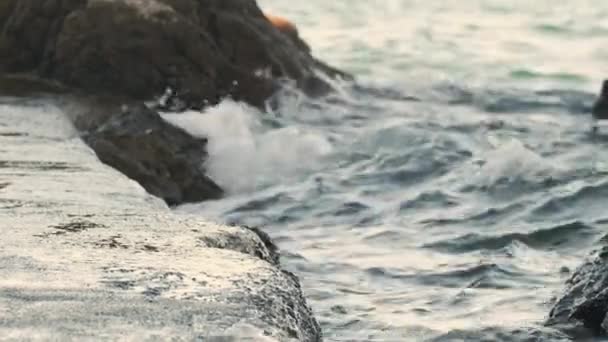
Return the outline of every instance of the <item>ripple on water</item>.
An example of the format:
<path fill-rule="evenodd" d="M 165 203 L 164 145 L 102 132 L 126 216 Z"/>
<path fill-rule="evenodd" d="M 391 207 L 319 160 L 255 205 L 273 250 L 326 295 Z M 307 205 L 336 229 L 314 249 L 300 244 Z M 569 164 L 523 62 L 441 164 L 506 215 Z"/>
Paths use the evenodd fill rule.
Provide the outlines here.
<path fill-rule="evenodd" d="M 231 106 L 221 106 L 212 117 L 193 116 L 203 132 L 232 145 L 241 132 L 228 129 L 239 122 L 247 124 L 261 115 L 264 119 L 245 126 L 252 153 L 242 153 L 243 146 L 236 144 L 235 152 L 211 153 L 210 165 L 230 184 L 251 178 L 252 170 L 268 178 L 269 188 L 253 189 L 232 211 L 222 212 L 224 218 L 244 222 L 263 222 L 284 251 L 284 264 L 298 273 L 328 341 L 562 341 L 566 337 L 539 326 L 548 311 L 547 301 L 564 283 L 561 266 L 573 267 L 600 236 L 606 220 L 603 165 L 606 136 L 591 137 L 582 126 L 590 112 L 602 75 L 598 74 L 604 62 L 602 16 L 608 5 L 597 0 L 516 2 L 498 1 L 311 1 L 291 3 L 280 0 L 260 0 L 261 4 L 300 23 L 302 33 L 327 59 L 356 73 L 364 86 L 342 86 L 332 99 L 310 101 L 301 95 L 278 97 L 271 113 L 254 113 Z M 321 138 L 310 141 L 300 134 L 267 134 L 294 125 Z M 316 164 L 304 172 L 290 172 L 275 161 L 285 159 L 299 165 Z M 331 154 L 318 149 L 320 140 L 331 145 Z M 565 25 L 572 16 L 580 18 L 574 25 Z M 216 157 L 238 156 L 223 162 Z M 225 170 L 240 170 L 232 176 Z M 320 187 L 311 180 L 322 179 Z M 231 167 L 216 168 L 222 162 Z M 264 164 L 280 166 L 264 169 Z"/>
<path fill-rule="evenodd" d="M 580 185 L 577 189 L 561 195 L 552 197 L 541 203 L 530 212 L 530 217 L 535 220 L 542 220 L 552 218 L 568 217 L 579 214 L 581 211 L 591 213 L 595 212 L 601 214 L 603 210 L 603 203 L 608 193 L 608 181 L 593 185 L 589 184 Z"/>
<path fill-rule="evenodd" d="M 481 212 L 470 215 L 460 218 L 433 218 L 420 220 L 419 223 L 427 227 L 437 227 L 453 225 L 461 225 L 459 226 L 470 225 L 477 226 L 486 225 L 491 226 L 497 224 L 501 220 L 510 218 L 521 213 L 521 211 L 525 206 L 519 203 L 514 203 L 498 208 L 481 208 Z"/>
<path fill-rule="evenodd" d="M 268 209 L 274 205 L 281 204 L 287 204 L 295 202 L 291 197 L 286 194 L 282 193 L 278 193 L 272 195 L 257 199 L 253 199 L 243 204 L 242 204 L 228 212 L 227 214 L 236 213 L 255 211 Z"/>
<path fill-rule="evenodd" d="M 466 341 L 502 342 L 561 342 L 572 341 L 568 336 L 551 329 L 546 329 L 541 327 L 519 328 L 497 327 L 490 327 L 478 330 L 454 330 L 430 340 L 428 342 L 443 342 Z"/>
<path fill-rule="evenodd" d="M 440 190 L 435 190 L 437 191 L 425 192 L 418 195 L 413 199 L 404 201 L 400 204 L 400 210 L 403 213 L 410 210 L 417 210 L 432 207 L 432 208 L 441 207 L 452 207 L 458 205 L 459 201 L 458 197 L 446 193 Z"/>
<path fill-rule="evenodd" d="M 596 237 L 599 233 L 597 229 L 582 222 L 577 221 L 544 229 L 540 229 L 527 233 L 519 233 L 519 232 L 496 235 L 484 235 L 477 233 L 471 233 L 456 238 L 425 244 L 423 247 L 450 253 L 465 253 L 482 250 L 498 250 L 506 247 L 515 242 L 520 242 L 532 248 L 547 250 L 553 250 L 563 248 L 574 248 Z"/>
<path fill-rule="evenodd" d="M 450 270 L 439 272 L 434 271 L 430 272 L 419 272 L 407 273 L 402 270 L 378 267 L 366 268 L 366 272 L 371 278 L 392 281 L 399 280 L 405 286 L 406 283 L 427 286 L 436 286 L 448 288 L 471 288 L 504 289 L 517 286 L 517 282 L 516 278 L 525 276 L 523 273 L 510 269 L 506 266 L 493 263 L 483 263 L 475 265 L 452 266 Z"/>
<path fill-rule="evenodd" d="M 544 73 L 537 71 L 526 69 L 517 69 L 510 72 L 511 77 L 518 79 L 526 79 L 547 78 L 559 80 L 572 82 L 574 81 L 579 82 L 583 82 L 587 80 L 583 75 L 572 74 L 568 73 Z"/>
<path fill-rule="evenodd" d="M 473 89 L 454 84 L 443 84 L 435 87 L 436 101 L 442 102 L 453 105 L 472 105 L 486 112 L 497 114 L 502 113 L 534 113 L 552 111 L 565 111 L 572 114 L 589 114 L 597 94 L 588 92 L 566 88 L 562 89 L 544 89 L 532 91 L 525 89 L 503 89 L 493 88 Z M 582 75 L 574 74 L 545 74 L 523 69 L 511 71 L 511 76 L 517 79 L 525 79 L 546 78 L 564 81 L 577 82 L 584 82 L 589 80 Z"/>

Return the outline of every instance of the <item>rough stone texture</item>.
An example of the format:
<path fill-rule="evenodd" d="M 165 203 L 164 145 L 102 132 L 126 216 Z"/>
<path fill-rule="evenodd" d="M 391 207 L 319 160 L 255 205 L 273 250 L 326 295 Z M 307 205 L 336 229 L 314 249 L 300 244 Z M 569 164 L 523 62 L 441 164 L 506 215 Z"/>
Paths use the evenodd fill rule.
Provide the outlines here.
<path fill-rule="evenodd" d="M 564 292 L 551 310 L 547 324 L 560 328 L 569 333 L 573 338 L 584 339 L 593 336 L 608 336 L 608 247 L 604 247 L 591 259 L 578 268 L 568 281 Z"/>
<path fill-rule="evenodd" d="M 608 80 L 604 80 L 602 84 L 601 90 L 599 95 L 592 108 L 592 114 L 595 119 L 600 120 L 604 120 L 608 119 Z"/>
<path fill-rule="evenodd" d="M 205 222 L 195 217 L 172 214 L 162 201 L 146 193 L 139 185 L 99 162 L 95 156 L 82 142 L 60 110 L 30 100 L 25 105 L 14 99 L 5 102 L 0 98 L 0 233 L 4 238 L 0 240 L 0 334 L 3 340 L 199 340 L 210 341 L 275 340 L 321 341 L 320 329 L 302 295 L 297 278 L 280 268 L 275 248 L 268 248 L 269 241 L 265 235 L 244 227 L 229 227 Z"/>
<path fill-rule="evenodd" d="M 1 2 L 0 3 L 0 23 L 5 23 L 11 14 L 15 4 L 16 4 L 16 0 L 5 0 Z"/>
<path fill-rule="evenodd" d="M 60 84 L 61 83 L 41 79 L 31 75 L 19 74 L 21 75 L 0 74 L 0 94 L 3 96 L 28 97 L 49 97 L 51 94 L 56 95 L 69 92 L 70 90 Z"/>
<path fill-rule="evenodd" d="M 104 93 L 125 95 L 133 99 L 145 99 L 162 94 L 168 86 L 186 106 L 195 108 L 215 103 L 227 95 L 259 107 L 277 88 L 278 80 L 284 78 L 295 80 L 299 87 L 312 95 L 329 91 L 329 85 L 315 74 L 315 70 L 321 70 L 333 76 L 350 77 L 345 74 L 320 62 L 311 56 L 308 46 L 296 36 L 285 33 L 273 26 L 260 10 L 254 0 L 20 0 L 12 8 L 2 30 L 0 49 L 0 69 L 6 72 L 34 72 L 42 77 L 55 79 L 81 90 L 96 94 Z M 5 16 L 9 10 L 3 6 L 0 10 L 0 16 Z"/>
<path fill-rule="evenodd" d="M 124 105 L 112 105 L 110 99 L 86 103 L 74 108 L 68 109 L 76 126 L 82 132 L 82 138 L 95 152 L 101 161 L 140 183 L 149 193 L 163 199 L 170 205 L 221 198 L 223 190 L 205 175 L 204 163 L 207 158 L 206 146 L 208 140 L 193 137 L 181 129 L 174 126 L 162 119 L 158 113 L 142 104 Z"/>

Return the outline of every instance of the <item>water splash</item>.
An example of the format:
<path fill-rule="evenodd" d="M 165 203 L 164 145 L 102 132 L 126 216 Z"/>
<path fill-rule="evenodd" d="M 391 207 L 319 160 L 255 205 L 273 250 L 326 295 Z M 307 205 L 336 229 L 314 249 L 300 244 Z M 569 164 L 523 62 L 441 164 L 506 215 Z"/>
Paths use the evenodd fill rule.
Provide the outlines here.
<path fill-rule="evenodd" d="M 286 182 L 295 177 L 302 177 L 322 165 L 321 161 L 333 152 L 333 147 L 326 137 L 310 128 L 299 126 L 285 126 L 272 127 L 264 113 L 246 105 L 228 99 L 218 105 L 202 112 L 190 111 L 178 114 L 163 114 L 165 119 L 198 137 L 207 137 L 209 141 L 208 149 L 209 159 L 206 166 L 210 175 L 216 182 L 230 193 L 250 192 L 268 186 Z"/>

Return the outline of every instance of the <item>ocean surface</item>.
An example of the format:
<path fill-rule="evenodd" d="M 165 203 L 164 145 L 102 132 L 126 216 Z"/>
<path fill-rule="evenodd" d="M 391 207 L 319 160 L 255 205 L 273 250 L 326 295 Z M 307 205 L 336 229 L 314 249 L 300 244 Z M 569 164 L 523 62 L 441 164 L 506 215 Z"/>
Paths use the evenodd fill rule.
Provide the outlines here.
<path fill-rule="evenodd" d="M 589 109 L 604 77 L 608 77 L 608 2 L 592 0 L 536 1 L 478 0 L 456 1 L 428 0 L 381 0 L 303 1 L 261 0 L 262 9 L 294 21 L 317 57 L 357 75 L 359 86 L 336 83 L 337 94 L 316 101 L 290 90 L 274 99 L 275 108 L 260 112 L 229 100 L 205 112 L 165 116 L 194 134 L 210 136 L 210 173 L 231 194 L 224 200 L 179 207 L 178 212 L 196 213 L 214 220 L 260 226 L 270 233 L 283 251 L 282 262 L 300 277 L 305 292 L 322 325 L 326 341 L 555 341 L 560 339 L 541 325 L 571 273 L 599 243 L 608 228 L 608 126 L 605 136 L 591 137 Z"/>
<path fill-rule="evenodd" d="M 175 207 L 175 213 L 194 214 L 209 220 L 263 227 L 282 249 L 282 264 L 301 278 L 304 291 L 323 328 L 326 341 L 559 341 L 563 336 L 541 325 L 572 271 L 602 242 L 608 227 L 608 126 L 599 129 L 606 135 L 592 136 L 589 110 L 604 77 L 608 76 L 608 2 L 593 0 L 535 1 L 479 0 L 365 0 L 307 1 L 259 0 L 262 9 L 294 21 L 317 57 L 356 75 L 357 85 L 334 81 L 335 93 L 325 98 L 311 99 L 290 88 L 274 97 L 265 112 L 228 100 L 206 111 L 163 115 L 166 119 L 196 135 L 210 137 L 208 169 L 212 177 L 229 192 L 224 200 Z"/>

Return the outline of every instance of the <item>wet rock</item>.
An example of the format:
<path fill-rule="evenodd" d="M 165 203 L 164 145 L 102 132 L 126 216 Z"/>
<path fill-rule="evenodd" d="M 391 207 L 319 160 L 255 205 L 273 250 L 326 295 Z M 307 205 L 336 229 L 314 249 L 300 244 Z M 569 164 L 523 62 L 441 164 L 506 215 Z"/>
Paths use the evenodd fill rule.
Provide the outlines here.
<path fill-rule="evenodd" d="M 229 226 L 215 232 L 208 232 L 203 236 L 198 239 L 200 245 L 210 248 L 225 248 L 229 245 L 234 250 L 257 257 L 270 263 L 275 265 L 279 265 L 279 254 L 276 246 L 271 241 L 267 234 L 257 228 L 234 226 Z"/>
<path fill-rule="evenodd" d="M 42 79 L 38 77 L 26 74 L 4 74 L 0 76 L 0 93 L 2 96 L 25 97 L 45 97 L 51 95 L 57 95 L 69 92 L 69 89 L 64 87 L 60 83 Z"/>
<path fill-rule="evenodd" d="M 547 325 L 555 326 L 565 331 L 574 338 L 579 339 L 588 338 L 592 336 L 608 336 L 608 247 L 604 247 L 591 259 L 578 268 L 567 282 L 565 291 L 553 307 L 548 318 Z"/>
<path fill-rule="evenodd" d="M 5 23 L 9 17 L 12 12 L 17 0 L 5 0 L 1 2 L 0 3 L 0 23 Z"/>
<path fill-rule="evenodd" d="M 42 93 L 74 94 L 82 98 L 97 97 L 97 102 L 87 107 L 81 106 L 76 125 L 84 133 L 84 139 L 102 161 L 140 183 L 146 190 L 172 204 L 219 198 L 223 191 L 205 175 L 203 165 L 207 156 L 205 140 L 197 139 L 166 123 L 154 111 L 136 103 L 164 95 L 164 100 L 155 108 L 166 110 L 180 110 L 206 107 L 228 97 L 261 107 L 286 79 L 293 80 L 299 88 L 311 95 L 322 95 L 331 89 L 326 77 L 352 78 L 348 75 L 314 58 L 308 45 L 301 39 L 294 25 L 277 24 L 276 17 L 264 15 L 253 0 L 7 0 L 0 3 L 0 94 L 16 96 L 38 96 Z M 128 104 L 128 110 L 119 110 L 122 104 Z"/>
<path fill-rule="evenodd" d="M 92 104 L 81 107 L 76 112 L 79 116 L 74 119 L 77 127 L 83 131 L 82 138 L 95 152 L 100 160 L 141 184 L 149 193 L 163 199 L 170 205 L 221 198 L 223 190 L 205 174 L 204 164 L 208 155 L 206 150 L 207 140 L 193 137 L 181 129 L 166 122 L 158 113 L 142 104 L 122 105 L 120 109 L 106 104 L 99 107 Z M 96 108 L 87 111 L 83 108 Z M 91 111 L 96 110 L 97 114 Z"/>
<path fill-rule="evenodd" d="M 565 335 L 551 329 L 530 326 L 530 327 L 515 328 L 511 327 L 489 327 L 478 329 L 464 330 L 456 329 L 426 341 L 430 342 L 447 342 L 462 341 L 505 342 L 570 342 L 571 340 Z"/>
<path fill-rule="evenodd" d="M 310 53 L 310 49 L 297 35 L 278 28 L 267 19 L 253 0 L 19 0 L 14 6 L 4 4 L 0 9 L 0 17 L 8 17 L 1 29 L 0 70 L 6 72 L 34 72 L 41 77 L 60 81 L 72 87 L 95 94 L 125 95 L 132 99 L 146 99 L 161 94 L 169 87 L 188 107 L 195 108 L 216 103 L 227 95 L 259 107 L 276 90 L 281 79 L 286 78 L 294 80 L 300 88 L 311 94 L 320 94 L 330 90 L 330 85 L 316 74 L 319 69 L 332 77 L 350 78 L 350 76 L 315 59 Z"/>
<path fill-rule="evenodd" d="M 598 98 L 595 102 L 592 108 L 592 113 L 593 117 L 597 120 L 604 120 L 608 119 L 608 80 L 603 80 L 602 87 Z"/>

